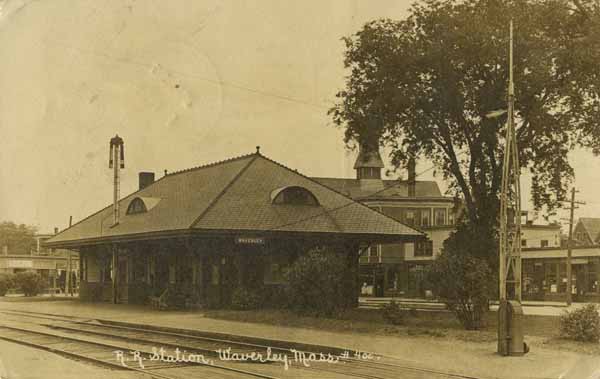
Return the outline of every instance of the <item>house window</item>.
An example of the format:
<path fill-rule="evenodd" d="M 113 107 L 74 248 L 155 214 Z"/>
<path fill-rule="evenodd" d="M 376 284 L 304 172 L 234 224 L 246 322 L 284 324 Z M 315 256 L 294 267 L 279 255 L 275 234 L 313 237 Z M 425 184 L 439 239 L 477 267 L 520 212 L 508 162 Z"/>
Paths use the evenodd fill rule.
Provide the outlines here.
<path fill-rule="evenodd" d="M 435 225 L 446 225 L 446 209 L 444 208 L 436 208 L 434 211 L 434 215 Z"/>
<path fill-rule="evenodd" d="M 549 245 L 549 244 L 548 240 L 541 240 L 541 246 L 542 248 L 550 246 Z"/>
<path fill-rule="evenodd" d="M 405 213 L 405 221 L 407 225 L 411 225 L 411 226 L 415 224 L 415 212 L 412 210 L 407 210 Z"/>
<path fill-rule="evenodd" d="M 433 245 L 432 241 L 427 240 L 429 241 L 421 241 L 417 242 L 415 247 L 414 256 L 427 257 L 431 257 L 433 254 Z"/>
<path fill-rule="evenodd" d="M 424 209 L 426 210 L 421 210 L 421 225 L 424 226 L 429 226 L 430 224 L 430 210 L 428 209 Z"/>
<path fill-rule="evenodd" d="M 522 247 L 526 247 L 527 245 L 527 240 L 525 239 L 521 239 L 521 245 Z"/>
<path fill-rule="evenodd" d="M 448 214 L 448 224 L 450 225 L 454 225 L 455 223 L 455 215 L 453 211 L 449 211 Z"/>

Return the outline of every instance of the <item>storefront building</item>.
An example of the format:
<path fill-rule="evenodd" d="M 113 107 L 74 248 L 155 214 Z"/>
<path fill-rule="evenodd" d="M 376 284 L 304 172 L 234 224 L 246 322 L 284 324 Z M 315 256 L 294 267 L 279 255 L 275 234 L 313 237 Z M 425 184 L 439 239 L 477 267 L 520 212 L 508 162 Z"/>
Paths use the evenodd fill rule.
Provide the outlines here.
<path fill-rule="evenodd" d="M 522 295 L 524 300 L 553 301 L 563 302 L 567 300 L 567 248 L 549 248 L 547 249 L 523 249 L 522 254 L 523 291 Z M 599 284 L 600 264 L 600 247 L 577 247 L 572 249 L 572 286 L 571 290 L 573 302 L 600 302 L 600 288 Z"/>

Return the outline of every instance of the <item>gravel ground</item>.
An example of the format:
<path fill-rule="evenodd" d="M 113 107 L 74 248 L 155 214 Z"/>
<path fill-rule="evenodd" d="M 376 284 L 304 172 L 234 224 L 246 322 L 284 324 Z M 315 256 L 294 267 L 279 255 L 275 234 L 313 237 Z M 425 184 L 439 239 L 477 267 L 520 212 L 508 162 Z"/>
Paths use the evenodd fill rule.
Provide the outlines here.
<path fill-rule="evenodd" d="M 0 379 L 79 379 L 83 378 L 88 379 L 143 379 L 140 373 L 134 373 L 122 371 L 110 370 L 106 368 L 72 360 L 52 353 L 32 348 L 18 344 L 0 340 Z"/>

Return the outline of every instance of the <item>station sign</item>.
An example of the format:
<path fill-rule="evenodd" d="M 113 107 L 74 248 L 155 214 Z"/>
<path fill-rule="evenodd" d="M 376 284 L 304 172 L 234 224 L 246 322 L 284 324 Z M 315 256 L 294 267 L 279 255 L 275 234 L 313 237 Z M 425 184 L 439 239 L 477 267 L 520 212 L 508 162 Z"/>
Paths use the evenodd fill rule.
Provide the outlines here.
<path fill-rule="evenodd" d="M 236 236 L 235 241 L 236 244 L 262 245 L 266 244 L 264 238 L 260 237 L 237 237 Z"/>

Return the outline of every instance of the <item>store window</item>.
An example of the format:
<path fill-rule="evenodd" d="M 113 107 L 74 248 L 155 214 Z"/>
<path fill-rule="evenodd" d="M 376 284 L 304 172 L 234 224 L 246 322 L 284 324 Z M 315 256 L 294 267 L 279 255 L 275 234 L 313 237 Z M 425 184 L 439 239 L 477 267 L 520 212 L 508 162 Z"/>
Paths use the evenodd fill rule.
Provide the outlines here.
<path fill-rule="evenodd" d="M 567 277 L 566 264 L 562 263 L 560 264 L 554 264 L 557 266 L 558 270 L 558 292 L 561 293 L 566 293 L 567 287 Z"/>
<path fill-rule="evenodd" d="M 557 271 L 558 267 L 556 263 L 545 263 L 545 291 L 552 293 L 558 293 L 558 273 Z"/>
<path fill-rule="evenodd" d="M 596 261 L 592 261 L 588 263 L 588 265 L 587 292 L 589 292 L 594 293 L 598 291 L 598 277 L 597 266 Z"/>

